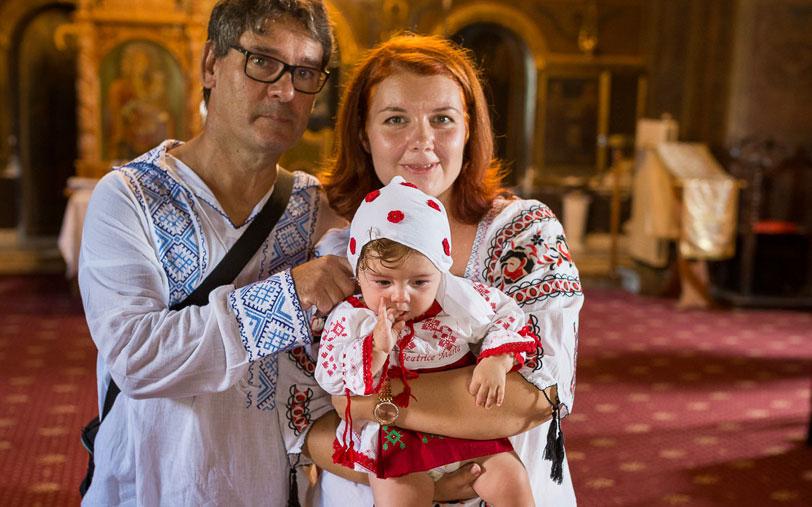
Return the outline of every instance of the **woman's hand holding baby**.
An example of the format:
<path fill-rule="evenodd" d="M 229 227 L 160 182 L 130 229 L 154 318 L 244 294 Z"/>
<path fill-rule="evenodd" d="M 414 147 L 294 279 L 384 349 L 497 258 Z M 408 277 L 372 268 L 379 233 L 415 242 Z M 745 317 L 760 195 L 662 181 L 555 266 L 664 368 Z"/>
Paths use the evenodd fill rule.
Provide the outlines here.
<path fill-rule="evenodd" d="M 474 369 L 469 387 L 469 393 L 475 397 L 475 403 L 486 408 L 490 408 L 495 405 L 501 407 L 505 394 L 505 389 L 506 375 L 512 368 L 514 364 L 514 358 L 512 354 L 503 354 L 482 358 Z"/>

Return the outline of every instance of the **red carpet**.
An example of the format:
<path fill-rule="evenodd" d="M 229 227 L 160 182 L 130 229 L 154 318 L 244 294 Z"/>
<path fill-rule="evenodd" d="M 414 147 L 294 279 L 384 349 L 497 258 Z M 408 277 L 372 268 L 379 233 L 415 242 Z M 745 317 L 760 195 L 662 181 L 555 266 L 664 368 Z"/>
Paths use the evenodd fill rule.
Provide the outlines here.
<path fill-rule="evenodd" d="M 88 333 L 78 296 L 71 296 L 67 282 L 57 276 L 0 277 L 0 506 L 52 506 L 79 505 L 78 486 L 86 468 L 86 454 L 79 441 L 79 430 L 96 411 L 95 368 L 95 350 Z"/>
<path fill-rule="evenodd" d="M 587 288 L 587 301 L 582 315 L 575 411 L 565 423 L 568 454 L 581 506 L 812 506 L 812 450 L 805 446 L 812 374 L 812 314 L 773 311 L 676 312 L 673 301 L 637 297 L 617 290 Z M 78 297 L 71 296 L 67 283 L 57 277 L 0 277 L 0 506 L 78 505 L 78 488 L 87 460 L 78 440 L 78 429 L 96 412 L 95 351 L 85 326 Z"/>
<path fill-rule="evenodd" d="M 777 311 L 675 311 L 674 301 L 638 297 L 616 290 L 591 290 L 587 288 L 580 338 L 576 400 L 573 414 L 565 424 L 568 454 L 580 505 L 595 506 L 807 506 L 812 505 L 812 449 L 805 446 L 812 374 L 812 314 Z"/>

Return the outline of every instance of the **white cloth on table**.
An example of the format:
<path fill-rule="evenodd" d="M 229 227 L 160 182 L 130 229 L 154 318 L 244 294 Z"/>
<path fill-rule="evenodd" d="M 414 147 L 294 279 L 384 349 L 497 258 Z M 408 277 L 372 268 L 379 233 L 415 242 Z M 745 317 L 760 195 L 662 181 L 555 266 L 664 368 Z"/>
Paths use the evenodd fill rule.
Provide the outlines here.
<path fill-rule="evenodd" d="M 95 442 L 95 472 L 92 484 L 83 501 L 83 505 L 287 505 L 288 451 L 297 452 L 311 420 L 321 413 L 300 410 L 311 394 L 297 392 L 291 387 L 312 375 L 313 362 L 302 349 L 282 352 L 311 342 L 309 321 L 295 294 L 290 268 L 309 259 L 322 193 L 315 178 L 297 172 L 289 204 L 270 236 L 232 284 L 211 291 L 208 305 L 173 311 L 168 307 L 183 300 L 206 277 L 248 226 L 234 227 L 202 180 L 188 167 L 165 152 L 180 143 L 171 140 L 102 178 L 94 191 L 87 214 L 79 268 L 79 280 L 89 328 L 99 352 L 97 366 L 100 411 L 111 377 L 123 390 L 101 426 Z M 271 192 L 256 205 L 251 216 L 256 216 Z"/>
<path fill-rule="evenodd" d="M 529 360 L 520 371 L 526 379 L 540 389 L 556 384 L 562 405 L 562 416 L 571 412 L 574 398 L 576 353 L 578 337 L 578 314 L 583 303 L 583 294 L 577 270 L 570 255 L 561 225 L 547 206 L 535 200 L 497 200 L 491 211 L 479 224 L 471 255 L 465 271 L 465 278 L 500 289 L 515 300 L 526 314 L 535 334 L 541 339 L 544 354 L 539 364 Z M 566 458 L 563 467 L 563 482 L 559 485 L 550 480 L 551 462 L 542 458 L 550 421 L 528 432 L 509 438 L 526 467 L 537 505 L 571 506 L 577 504 Z M 366 486 L 353 484 L 325 472 L 321 476 L 317 505 L 326 506 L 342 505 L 349 498 L 353 498 L 353 505 L 372 506 L 371 490 Z M 324 243 L 319 254 L 330 253 Z M 466 505 L 478 505 L 479 499 L 469 501 Z M 343 247 L 346 249 L 347 233 Z"/>
<path fill-rule="evenodd" d="M 656 147 L 663 142 L 676 141 L 678 133 L 678 125 L 674 120 L 667 118 L 658 120 L 642 118 L 638 120 L 635 142 L 635 168 L 632 185 L 632 208 L 629 222 L 628 249 L 631 257 L 655 267 L 665 267 L 669 260 L 669 246 L 671 241 L 679 237 L 679 221 L 676 215 L 677 205 L 670 176 L 656 153 Z"/>
<path fill-rule="evenodd" d="M 688 259 L 722 260 L 733 256 L 735 252 L 735 238 L 738 204 L 738 185 L 735 179 L 727 173 L 716 160 L 706 145 L 695 143 L 661 143 L 657 148 L 657 154 L 674 179 L 682 184 L 680 223 L 679 246 L 681 256 Z"/>
<path fill-rule="evenodd" d="M 84 188 L 73 191 L 68 200 L 65 211 L 57 242 L 58 247 L 66 265 L 66 277 L 70 279 L 74 278 L 78 272 L 78 267 L 83 225 L 89 201 L 93 190 Z"/>

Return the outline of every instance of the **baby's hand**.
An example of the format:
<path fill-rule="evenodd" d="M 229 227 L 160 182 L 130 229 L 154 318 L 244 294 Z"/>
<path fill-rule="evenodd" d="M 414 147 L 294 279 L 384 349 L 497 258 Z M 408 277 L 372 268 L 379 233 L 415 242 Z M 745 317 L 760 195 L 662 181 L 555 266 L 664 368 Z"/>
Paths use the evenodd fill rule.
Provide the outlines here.
<path fill-rule="evenodd" d="M 490 408 L 495 405 L 500 407 L 504 399 L 505 391 L 505 382 L 506 374 L 512 369 L 514 362 L 513 354 L 503 354 L 494 356 L 487 357 L 481 360 L 474 369 L 471 382 L 469 386 L 469 393 L 475 397 L 475 403 L 486 408 Z"/>
<path fill-rule="evenodd" d="M 379 305 L 377 322 L 373 330 L 373 346 L 374 350 L 388 354 L 394 347 L 397 341 L 397 337 L 405 324 L 401 321 L 395 321 L 395 316 L 397 312 L 394 308 L 390 308 L 388 299 L 382 298 Z"/>

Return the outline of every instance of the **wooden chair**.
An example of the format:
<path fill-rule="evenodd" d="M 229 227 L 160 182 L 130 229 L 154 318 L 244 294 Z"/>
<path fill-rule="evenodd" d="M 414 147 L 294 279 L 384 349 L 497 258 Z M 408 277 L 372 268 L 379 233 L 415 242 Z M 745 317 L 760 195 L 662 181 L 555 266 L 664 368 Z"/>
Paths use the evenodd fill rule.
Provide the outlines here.
<path fill-rule="evenodd" d="M 730 173 L 747 182 L 741 203 L 737 252 L 736 258 L 722 269 L 720 297 L 735 305 L 799 308 L 812 306 L 812 208 L 803 201 L 812 197 L 812 160 L 806 152 L 798 151 L 790 156 L 787 149 L 771 141 L 746 140 L 730 149 Z"/>

